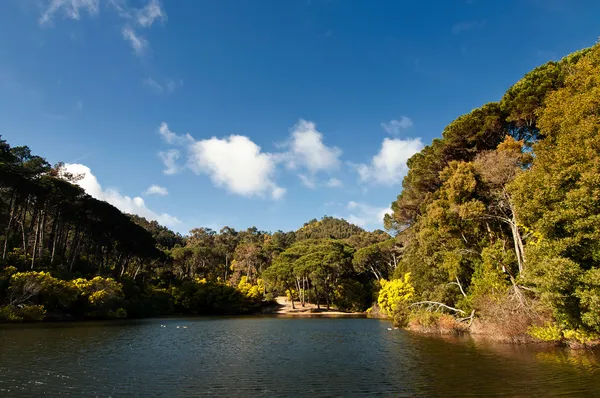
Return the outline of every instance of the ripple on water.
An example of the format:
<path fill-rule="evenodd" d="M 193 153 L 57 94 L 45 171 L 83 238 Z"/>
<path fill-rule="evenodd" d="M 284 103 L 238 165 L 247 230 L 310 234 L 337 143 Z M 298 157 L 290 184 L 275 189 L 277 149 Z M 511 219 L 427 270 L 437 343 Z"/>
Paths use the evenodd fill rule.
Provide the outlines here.
<path fill-rule="evenodd" d="M 593 396 L 600 393 L 600 381 L 596 356 L 577 356 L 561 351 L 474 344 L 469 341 L 450 341 L 413 335 L 400 331 L 387 331 L 387 322 L 370 319 L 304 319 L 257 317 L 170 319 L 104 323 L 100 322 L 18 327 L 0 327 L 0 397 L 59 396 L 161 396 L 170 397 L 223 396 L 359 396 L 369 395 L 392 396 L 474 396 L 493 395 L 516 396 Z"/>

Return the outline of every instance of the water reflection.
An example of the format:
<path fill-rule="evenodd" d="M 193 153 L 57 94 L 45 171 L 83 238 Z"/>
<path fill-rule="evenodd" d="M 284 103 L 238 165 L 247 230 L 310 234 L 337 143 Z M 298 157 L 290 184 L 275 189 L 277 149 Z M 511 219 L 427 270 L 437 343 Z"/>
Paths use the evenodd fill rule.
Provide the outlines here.
<path fill-rule="evenodd" d="M 240 317 L 236 318 L 170 319 L 123 322 L 17 326 L 0 325 L 0 397 L 54 396 L 68 393 L 78 396 L 156 396 L 177 397 L 214 395 L 239 396 L 356 396 L 362 395 L 405 396 L 594 396 L 600 393 L 600 381 L 597 358 L 593 353 L 530 346 L 499 345 L 471 340 L 421 336 L 399 331 L 387 331 L 388 322 L 373 319 Z"/>

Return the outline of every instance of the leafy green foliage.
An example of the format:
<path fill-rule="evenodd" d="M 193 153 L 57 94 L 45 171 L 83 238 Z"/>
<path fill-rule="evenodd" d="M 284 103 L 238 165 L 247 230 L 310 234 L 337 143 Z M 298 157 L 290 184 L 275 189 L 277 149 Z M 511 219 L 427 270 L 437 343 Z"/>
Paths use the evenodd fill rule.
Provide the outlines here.
<path fill-rule="evenodd" d="M 393 276 L 399 278 L 409 271 L 416 300 L 433 301 L 467 313 L 473 310 L 504 333 L 516 335 L 531 326 L 531 335 L 556 340 L 559 333 L 542 325 L 555 325 L 562 338 L 584 341 L 580 334 L 591 336 L 600 331 L 600 231 L 600 63 L 600 44 L 535 69 L 509 89 L 499 103 L 490 103 L 458 118 L 445 128 L 442 139 L 437 139 L 408 161 L 409 172 L 403 182 L 403 191 L 392 205 L 393 215 L 386 219 L 386 227 L 398 230 L 397 240 L 403 252 Z M 358 251 L 354 261 L 358 267 L 376 263 L 378 253 L 373 246 Z M 411 315 L 402 313 L 398 317 L 406 324 Z"/>

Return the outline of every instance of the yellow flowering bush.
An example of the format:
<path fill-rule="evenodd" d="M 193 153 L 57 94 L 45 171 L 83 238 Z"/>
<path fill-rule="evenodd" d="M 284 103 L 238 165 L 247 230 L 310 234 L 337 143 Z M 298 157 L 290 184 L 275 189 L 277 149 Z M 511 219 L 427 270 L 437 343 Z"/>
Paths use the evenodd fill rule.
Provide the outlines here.
<path fill-rule="evenodd" d="M 379 291 L 378 302 L 381 309 L 389 316 L 393 315 L 397 309 L 399 304 L 404 303 L 413 298 L 415 290 L 414 289 L 410 282 L 410 273 L 406 273 L 403 278 L 401 278 L 389 281 L 384 280 L 380 280 L 381 286 L 381 290 Z"/>

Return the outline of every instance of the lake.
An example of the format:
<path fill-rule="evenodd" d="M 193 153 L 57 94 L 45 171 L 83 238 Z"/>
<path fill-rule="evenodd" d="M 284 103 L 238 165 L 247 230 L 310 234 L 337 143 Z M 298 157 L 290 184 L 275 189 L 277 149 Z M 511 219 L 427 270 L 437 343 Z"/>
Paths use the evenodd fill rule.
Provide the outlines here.
<path fill-rule="evenodd" d="M 175 318 L 132 321 L 94 322 L 19 325 L 0 325 L 0 397 L 57 396 L 61 395 L 98 397 L 149 396 L 180 397 L 215 396 L 251 397 L 260 396 L 349 396 L 372 395 L 401 397 L 438 396 L 505 396 L 509 397 L 600 396 L 600 373 L 598 358 L 591 353 L 526 346 L 484 344 L 468 339 L 455 340 L 421 336 L 398 330 L 388 331 L 389 322 L 375 319 L 244 317 L 218 318 Z"/>

